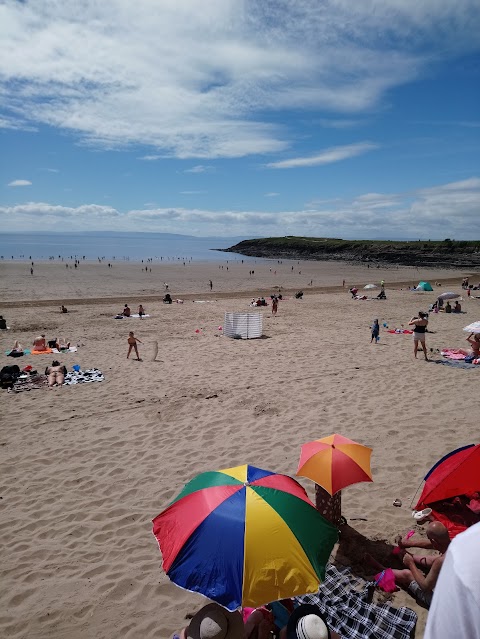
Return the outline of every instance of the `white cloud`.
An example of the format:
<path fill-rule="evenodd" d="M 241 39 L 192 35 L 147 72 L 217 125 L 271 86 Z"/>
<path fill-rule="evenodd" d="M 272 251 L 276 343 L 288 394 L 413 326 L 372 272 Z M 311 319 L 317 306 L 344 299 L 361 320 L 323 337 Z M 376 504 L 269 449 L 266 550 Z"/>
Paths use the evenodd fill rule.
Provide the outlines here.
<path fill-rule="evenodd" d="M 28 186 L 32 185 L 32 182 L 28 180 L 22 179 L 17 179 L 8 183 L 9 188 L 10 187 L 15 187 Z"/>
<path fill-rule="evenodd" d="M 41 124 L 73 132 L 82 142 L 106 149 L 141 143 L 155 151 L 143 159 L 240 157 L 246 155 L 279 152 L 289 147 L 292 136 L 288 124 L 292 111 L 333 112 L 338 116 L 364 113 L 379 105 L 389 89 L 418 78 L 432 63 L 477 49 L 480 18 L 477 0 L 390 0 L 364 0 L 355 3 L 350 0 L 262 0 L 209 0 L 206 4 L 195 0 L 160 0 L 93 2 L 38 0 L 31 2 L 4 1 L 0 3 L 0 106 L 4 111 L 0 127 L 23 128 Z M 268 123 L 269 113 L 275 113 L 276 126 Z M 284 119 L 279 113 L 284 109 L 289 113 Z"/>
<path fill-rule="evenodd" d="M 187 190 L 185 191 L 181 191 L 180 194 L 185 195 L 190 195 L 203 194 L 207 193 L 207 191 L 199 190 Z"/>
<path fill-rule="evenodd" d="M 313 156 L 296 158 L 266 164 L 266 168 L 278 169 L 282 169 L 304 167 L 316 166 L 328 164 L 351 158 L 379 148 L 379 145 L 367 142 L 360 143 L 329 148 L 318 154 Z"/>
<path fill-rule="evenodd" d="M 138 158 L 138 159 L 145 161 L 155 161 L 163 158 L 159 155 L 146 155 Z"/>
<path fill-rule="evenodd" d="M 215 171 L 213 166 L 205 165 L 196 165 L 191 168 L 184 171 L 184 173 L 192 173 L 196 174 L 201 173 L 207 173 Z"/>
<path fill-rule="evenodd" d="M 477 224 L 480 205 L 480 176 L 470 179 L 417 190 L 412 192 L 387 194 L 366 193 L 350 200 L 335 199 L 312 202 L 300 210 L 280 211 L 216 211 L 179 207 L 163 208 L 159 207 L 121 212 L 112 207 L 94 204 L 71 207 L 32 202 L 0 207 L 0 227 L 5 228 L 7 219 L 10 230 L 35 230 L 40 222 L 43 230 L 101 230 L 169 232 L 208 236 L 214 235 L 223 236 L 241 235 L 252 236 L 297 235 L 353 238 L 406 238 L 443 239 L 447 237 L 458 239 L 470 239 Z"/>
<path fill-rule="evenodd" d="M 59 169 L 53 168 L 41 168 L 40 170 L 47 172 L 54 173 L 58 173 L 60 172 Z"/>
<path fill-rule="evenodd" d="M 276 197 L 280 195 L 280 193 L 276 192 L 269 192 L 264 194 L 264 197 Z"/>

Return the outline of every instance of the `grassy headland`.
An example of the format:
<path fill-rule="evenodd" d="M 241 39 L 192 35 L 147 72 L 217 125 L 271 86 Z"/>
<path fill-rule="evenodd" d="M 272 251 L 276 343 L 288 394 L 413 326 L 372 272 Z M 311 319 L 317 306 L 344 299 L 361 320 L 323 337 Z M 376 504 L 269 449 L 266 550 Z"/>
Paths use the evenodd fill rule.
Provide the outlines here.
<path fill-rule="evenodd" d="M 458 241 L 447 239 L 440 241 L 345 240 L 333 238 L 321 238 L 286 236 L 245 240 L 224 250 L 250 256 L 277 259 L 332 260 L 396 264 L 400 265 L 474 268 L 480 267 L 480 241 Z"/>

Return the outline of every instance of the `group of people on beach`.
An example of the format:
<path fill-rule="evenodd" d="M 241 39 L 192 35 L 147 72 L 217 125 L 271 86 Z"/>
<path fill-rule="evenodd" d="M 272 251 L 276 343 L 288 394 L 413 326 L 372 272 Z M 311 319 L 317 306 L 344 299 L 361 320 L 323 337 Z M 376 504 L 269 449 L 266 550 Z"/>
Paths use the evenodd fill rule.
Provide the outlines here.
<path fill-rule="evenodd" d="M 480 639 L 480 576 L 480 553 L 474 551 L 480 537 L 480 523 L 475 524 L 451 541 L 448 530 L 444 524 L 427 515 L 426 538 L 409 532 L 405 537 L 398 537 L 392 551 L 392 560 L 403 563 L 404 568 L 386 568 L 372 556 L 367 553 L 365 559 L 372 569 L 380 571 L 375 578 L 375 585 L 387 592 L 393 592 L 400 587 L 413 597 L 420 606 L 430 610 L 424 639 L 451 639 L 456 636 L 465 639 Z M 324 609 L 323 613 L 318 606 L 299 602 L 294 599 L 287 599 L 253 608 L 245 607 L 232 613 L 216 603 L 210 603 L 202 607 L 196 614 L 187 616 L 190 620 L 187 626 L 172 635 L 172 639 L 337 639 L 351 635 L 339 634 L 332 629 L 332 619 L 338 619 L 335 610 Z M 435 554 L 417 554 L 409 551 L 416 548 L 422 550 L 434 550 Z M 384 636 L 399 636 L 392 627 L 392 633 Z M 341 608 L 339 612 L 340 617 L 347 613 Z"/>

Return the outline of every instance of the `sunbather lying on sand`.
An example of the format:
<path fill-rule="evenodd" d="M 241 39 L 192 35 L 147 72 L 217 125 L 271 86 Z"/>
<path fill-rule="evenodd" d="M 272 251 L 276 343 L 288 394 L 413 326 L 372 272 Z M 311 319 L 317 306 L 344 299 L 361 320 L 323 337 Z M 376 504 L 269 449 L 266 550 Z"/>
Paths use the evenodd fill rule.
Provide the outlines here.
<path fill-rule="evenodd" d="M 65 375 L 67 371 L 65 366 L 61 365 L 57 360 L 53 360 L 52 365 L 46 368 L 45 373 L 48 377 L 48 385 L 50 389 L 55 385 L 60 386 L 64 384 L 65 379 Z"/>

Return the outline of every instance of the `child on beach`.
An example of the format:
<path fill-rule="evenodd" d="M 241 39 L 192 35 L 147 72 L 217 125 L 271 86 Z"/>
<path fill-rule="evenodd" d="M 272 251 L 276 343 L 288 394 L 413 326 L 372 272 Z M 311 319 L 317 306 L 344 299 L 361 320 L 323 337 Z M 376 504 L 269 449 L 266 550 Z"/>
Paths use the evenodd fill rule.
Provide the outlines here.
<path fill-rule="evenodd" d="M 142 304 L 140 304 L 138 308 L 138 314 L 141 320 L 145 314 L 145 310 Z"/>
<path fill-rule="evenodd" d="M 143 342 L 139 339 L 134 336 L 134 332 L 130 330 L 128 340 L 129 347 L 128 351 L 127 358 L 128 359 L 133 348 L 135 351 L 136 356 L 137 354 L 137 361 L 142 361 L 140 357 L 139 358 L 139 354 L 137 346 L 137 342 L 143 344 Z"/>
<path fill-rule="evenodd" d="M 379 333 L 380 329 L 379 324 L 379 320 L 375 319 L 373 324 L 371 327 L 371 344 L 375 339 L 375 343 L 378 343 L 379 339 Z"/>

